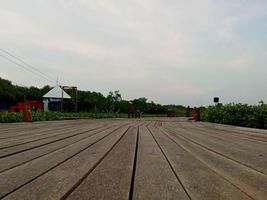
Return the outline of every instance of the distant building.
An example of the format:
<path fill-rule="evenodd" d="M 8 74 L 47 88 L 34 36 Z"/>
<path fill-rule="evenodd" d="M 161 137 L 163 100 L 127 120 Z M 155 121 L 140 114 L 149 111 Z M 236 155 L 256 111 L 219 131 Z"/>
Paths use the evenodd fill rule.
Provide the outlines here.
<path fill-rule="evenodd" d="M 61 87 L 57 85 L 58 86 L 56 86 L 46 94 L 43 96 L 44 110 L 45 111 L 60 111 L 65 110 L 65 106 L 63 105 L 69 104 L 67 103 L 71 101 L 71 96 L 66 93 Z"/>

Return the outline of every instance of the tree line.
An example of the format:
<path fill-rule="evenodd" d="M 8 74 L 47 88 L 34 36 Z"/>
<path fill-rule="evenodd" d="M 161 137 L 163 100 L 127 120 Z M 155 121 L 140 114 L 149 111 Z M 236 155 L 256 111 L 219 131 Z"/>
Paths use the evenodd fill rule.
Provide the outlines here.
<path fill-rule="evenodd" d="M 155 103 L 152 101 L 150 102 L 144 97 L 137 98 L 129 101 L 123 99 L 119 91 L 109 92 L 110 93 L 106 96 L 98 92 L 84 91 L 77 91 L 78 107 L 78 111 L 93 112 L 118 113 L 127 113 L 130 106 L 134 107 L 134 108 L 139 110 L 143 113 L 150 114 L 165 114 L 171 112 L 179 116 L 184 115 L 185 111 L 185 107 L 180 105 L 163 105 Z M 53 88 L 48 85 L 41 88 L 33 87 L 24 87 L 11 84 L 11 81 L 0 78 L 0 103 L 4 104 L 8 107 L 15 105 L 19 102 L 23 102 L 26 100 L 38 100 L 42 101 L 42 97 Z"/>

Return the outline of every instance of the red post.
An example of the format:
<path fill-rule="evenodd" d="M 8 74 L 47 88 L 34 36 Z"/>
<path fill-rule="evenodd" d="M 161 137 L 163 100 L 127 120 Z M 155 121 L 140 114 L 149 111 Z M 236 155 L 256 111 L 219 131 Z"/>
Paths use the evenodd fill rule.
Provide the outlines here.
<path fill-rule="evenodd" d="M 26 122 L 32 122 L 32 116 L 30 106 L 25 103 L 23 107 L 23 121 Z"/>
<path fill-rule="evenodd" d="M 200 121 L 200 111 L 198 108 L 195 112 L 193 117 L 195 121 Z"/>

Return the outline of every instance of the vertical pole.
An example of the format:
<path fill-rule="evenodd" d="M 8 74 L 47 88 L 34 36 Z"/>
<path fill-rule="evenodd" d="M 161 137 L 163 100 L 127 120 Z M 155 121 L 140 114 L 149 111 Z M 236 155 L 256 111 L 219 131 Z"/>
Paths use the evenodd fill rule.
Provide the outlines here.
<path fill-rule="evenodd" d="M 62 88 L 62 92 L 61 105 L 61 112 L 63 112 L 63 85 L 62 87 L 61 90 Z"/>
<path fill-rule="evenodd" d="M 78 112 L 78 102 L 77 101 L 78 99 L 77 94 L 78 96 L 77 88 L 76 86 L 76 112 Z"/>

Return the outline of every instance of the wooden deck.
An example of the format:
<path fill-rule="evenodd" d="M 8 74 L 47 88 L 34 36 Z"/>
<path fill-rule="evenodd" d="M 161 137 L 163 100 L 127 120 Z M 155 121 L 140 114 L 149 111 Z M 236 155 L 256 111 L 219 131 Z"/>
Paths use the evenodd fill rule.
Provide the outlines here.
<path fill-rule="evenodd" d="M 192 122 L 182 118 L 176 119 L 162 119 L 149 120 L 80 120 L 49 122 L 6 124 L 0 124 L 0 199 L 16 199 L 20 200 L 55 199 L 140 199 L 147 200 L 151 199 L 208 200 L 214 200 L 227 199 L 231 200 L 248 199 L 267 200 L 267 131 L 243 128 L 199 122 Z"/>

